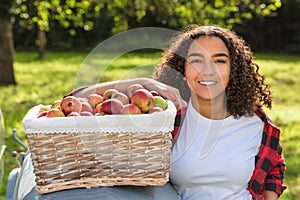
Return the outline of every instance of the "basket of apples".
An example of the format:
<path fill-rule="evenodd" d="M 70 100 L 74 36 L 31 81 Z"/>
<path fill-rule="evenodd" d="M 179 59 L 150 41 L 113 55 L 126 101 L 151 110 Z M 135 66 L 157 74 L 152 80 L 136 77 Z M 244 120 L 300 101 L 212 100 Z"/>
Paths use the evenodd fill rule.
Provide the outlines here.
<path fill-rule="evenodd" d="M 80 188 L 86 188 L 102 186 L 129 185 L 143 186 L 150 185 L 164 185 L 169 179 L 171 139 L 171 132 L 173 128 L 176 109 L 172 102 L 163 98 L 156 92 L 146 90 L 143 86 L 135 84 L 128 88 L 126 94 L 115 89 L 110 89 L 101 94 L 92 94 L 86 98 L 80 98 L 73 96 L 67 96 L 48 105 L 38 105 L 31 108 L 23 119 L 23 123 L 28 141 L 36 180 L 36 189 L 38 193 L 43 194 L 67 189 Z"/>

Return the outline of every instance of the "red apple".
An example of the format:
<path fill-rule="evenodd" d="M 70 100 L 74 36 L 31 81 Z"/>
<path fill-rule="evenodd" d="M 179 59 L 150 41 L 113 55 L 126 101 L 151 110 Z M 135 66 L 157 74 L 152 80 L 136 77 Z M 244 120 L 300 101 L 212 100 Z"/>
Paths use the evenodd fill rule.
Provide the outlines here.
<path fill-rule="evenodd" d="M 68 96 L 64 98 L 63 98 L 60 105 L 61 109 L 64 113 L 66 115 L 67 115 L 72 112 L 76 112 L 80 113 L 82 109 L 82 102 L 76 97 L 72 96 Z"/>
<path fill-rule="evenodd" d="M 104 114 L 101 109 L 102 109 L 102 105 L 101 104 L 103 103 L 101 103 L 97 105 L 94 110 L 94 114 L 96 115 L 97 114 L 98 116 L 98 113 L 101 114 L 99 113 Z"/>
<path fill-rule="evenodd" d="M 160 96 L 160 94 L 156 91 L 150 91 L 150 93 L 154 96 Z"/>
<path fill-rule="evenodd" d="M 111 88 L 113 89 L 109 89 L 104 92 L 103 95 L 102 94 L 104 100 L 110 99 L 113 94 L 118 92 L 118 90 Z"/>
<path fill-rule="evenodd" d="M 86 112 L 84 111 L 88 112 L 93 113 L 93 109 L 91 105 L 86 101 L 85 101 L 83 102 L 82 103 L 82 107 L 81 112 Z"/>
<path fill-rule="evenodd" d="M 100 113 L 113 114 L 122 114 L 123 112 L 123 105 L 121 101 L 116 99 L 109 99 L 107 100 L 106 100 L 102 103 L 97 105 L 95 111 L 95 112 Z"/>
<path fill-rule="evenodd" d="M 77 112 L 74 111 L 70 113 L 66 116 L 68 117 L 73 116 L 79 116 L 81 115 Z"/>
<path fill-rule="evenodd" d="M 131 97 L 131 96 L 136 90 L 140 89 L 144 89 L 143 85 L 136 83 L 131 85 L 127 88 L 127 93 L 126 93 L 129 98 Z"/>
<path fill-rule="evenodd" d="M 142 113 L 141 110 L 137 105 L 131 103 L 129 104 L 124 105 L 123 112 L 123 114 L 140 114 Z"/>
<path fill-rule="evenodd" d="M 154 105 L 154 100 L 152 95 L 149 90 L 143 89 L 138 89 L 132 94 L 130 99 L 131 103 L 135 104 L 141 109 L 143 113 L 146 113 L 152 109 Z"/>
<path fill-rule="evenodd" d="M 55 117 L 65 117 L 65 114 L 62 112 L 64 111 L 62 111 L 58 108 L 55 108 L 51 109 L 47 112 L 46 117 L 50 118 Z"/>
<path fill-rule="evenodd" d="M 111 98 L 113 99 L 117 99 L 121 101 L 123 104 L 124 105 L 128 104 L 129 103 L 129 99 L 126 94 L 125 94 L 121 92 L 117 92 L 113 94 L 112 94 Z"/>
<path fill-rule="evenodd" d="M 149 111 L 149 114 L 156 112 L 160 112 L 164 111 L 161 107 L 155 106 Z"/>
<path fill-rule="evenodd" d="M 94 108 L 99 104 L 103 102 L 103 100 L 104 100 L 102 96 L 98 94 L 92 94 L 88 96 L 88 100 L 87 100 L 90 105 Z"/>
<path fill-rule="evenodd" d="M 48 111 L 43 111 L 39 113 L 37 117 L 38 118 L 45 117 L 47 115 Z"/>

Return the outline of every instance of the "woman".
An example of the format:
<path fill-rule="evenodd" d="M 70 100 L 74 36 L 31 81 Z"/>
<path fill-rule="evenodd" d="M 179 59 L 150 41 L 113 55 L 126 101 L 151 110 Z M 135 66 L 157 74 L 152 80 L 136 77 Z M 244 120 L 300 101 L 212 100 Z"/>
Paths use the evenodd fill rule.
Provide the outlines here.
<path fill-rule="evenodd" d="M 282 182 L 285 169 L 285 165 L 279 140 L 280 131 L 270 121 L 263 111 L 261 107 L 271 108 L 272 100 L 269 84 L 264 83 L 264 78 L 258 72 L 259 66 L 253 62 L 252 53 L 243 40 L 232 31 L 216 26 L 205 26 L 191 25 L 173 39 L 171 45 L 165 51 L 160 64 L 154 72 L 154 79 L 140 78 L 100 84 L 92 86 L 76 92 L 76 96 L 85 96 L 95 92 L 102 93 L 108 88 L 115 87 L 120 90 L 125 90 L 131 83 L 141 83 L 149 90 L 155 90 L 165 97 L 173 101 L 179 109 L 175 122 L 174 137 L 174 144 L 172 150 L 170 180 L 177 192 L 180 199 L 262 199 L 271 200 L 276 199 L 285 189 Z"/>

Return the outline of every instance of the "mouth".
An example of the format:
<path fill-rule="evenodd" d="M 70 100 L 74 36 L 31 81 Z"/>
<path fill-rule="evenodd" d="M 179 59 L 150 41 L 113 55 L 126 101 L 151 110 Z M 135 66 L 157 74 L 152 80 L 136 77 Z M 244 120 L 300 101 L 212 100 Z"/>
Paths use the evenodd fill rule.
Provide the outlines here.
<path fill-rule="evenodd" d="M 197 82 L 201 85 L 207 86 L 211 86 L 217 84 L 217 82 L 215 81 L 199 81 Z"/>

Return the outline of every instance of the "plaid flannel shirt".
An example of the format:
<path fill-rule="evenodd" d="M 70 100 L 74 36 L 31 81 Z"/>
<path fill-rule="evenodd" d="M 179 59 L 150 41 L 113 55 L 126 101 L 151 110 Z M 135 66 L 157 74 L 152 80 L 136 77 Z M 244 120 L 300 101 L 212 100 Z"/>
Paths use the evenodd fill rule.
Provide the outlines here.
<path fill-rule="evenodd" d="M 280 196 L 286 187 L 283 184 L 284 172 L 286 168 L 283 156 L 282 155 L 282 149 L 279 140 L 280 134 L 280 130 L 274 126 L 264 112 L 260 108 L 256 113 L 261 119 L 264 123 L 263 134 L 261 143 L 259 151 L 255 158 L 255 168 L 253 172 L 252 176 L 248 184 L 248 190 L 252 196 L 254 200 L 263 200 L 262 192 L 266 190 L 274 191 Z M 183 121 L 186 113 L 186 109 L 181 109 L 183 110 L 178 111 L 177 115 L 175 119 L 175 124 L 174 129 L 172 133 L 173 137 L 173 143 L 175 143 L 178 137 L 181 127 Z"/>

